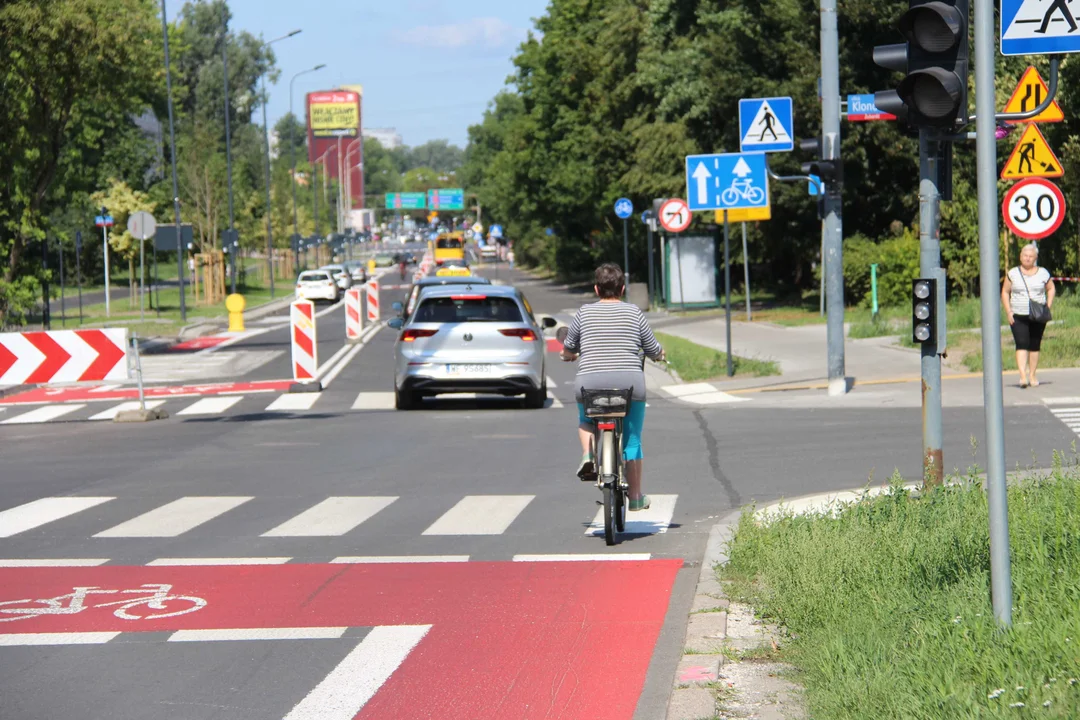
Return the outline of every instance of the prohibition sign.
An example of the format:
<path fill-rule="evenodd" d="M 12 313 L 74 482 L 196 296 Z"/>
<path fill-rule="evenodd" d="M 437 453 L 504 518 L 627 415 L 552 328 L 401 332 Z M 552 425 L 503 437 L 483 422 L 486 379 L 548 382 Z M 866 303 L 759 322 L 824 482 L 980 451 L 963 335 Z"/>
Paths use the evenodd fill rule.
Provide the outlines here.
<path fill-rule="evenodd" d="M 1008 190 L 1003 201 L 1002 212 L 1006 224 L 1015 235 L 1030 240 L 1039 240 L 1045 238 L 1058 230 L 1064 219 L 1066 207 L 1064 195 L 1055 184 L 1042 178 L 1028 178 L 1018 183 Z"/>
<path fill-rule="evenodd" d="M 690 225 L 692 218 L 692 212 L 685 201 L 681 199 L 670 199 L 661 205 L 659 212 L 659 221 L 663 228 L 669 232 L 674 233 L 679 233 L 685 231 Z"/>

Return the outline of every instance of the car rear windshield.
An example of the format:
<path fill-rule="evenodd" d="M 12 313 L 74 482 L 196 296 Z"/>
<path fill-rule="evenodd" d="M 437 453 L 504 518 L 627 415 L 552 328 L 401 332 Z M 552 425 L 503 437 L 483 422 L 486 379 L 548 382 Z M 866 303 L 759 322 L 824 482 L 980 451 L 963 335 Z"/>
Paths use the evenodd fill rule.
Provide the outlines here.
<path fill-rule="evenodd" d="M 318 281 L 326 281 L 330 279 L 329 275 L 325 272 L 305 272 L 300 275 L 299 281 L 305 281 L 309 282 Z"/>
<path fill-rule="evenodd" d="M 437 248 L 444 249 L 459 249 L 463 246 L 460 240 L 451 238 L 437 239 Z"/>
<path fill-rule="evenodd" d="M 516 302 L 511 298 L 495 296 L 469 295 L 429 298 L 423 299 L 414 316 L 414 322 L 449 323 L 474 322 L 495 322 L 518 323 L 523 321 L 521 312 Z"/>

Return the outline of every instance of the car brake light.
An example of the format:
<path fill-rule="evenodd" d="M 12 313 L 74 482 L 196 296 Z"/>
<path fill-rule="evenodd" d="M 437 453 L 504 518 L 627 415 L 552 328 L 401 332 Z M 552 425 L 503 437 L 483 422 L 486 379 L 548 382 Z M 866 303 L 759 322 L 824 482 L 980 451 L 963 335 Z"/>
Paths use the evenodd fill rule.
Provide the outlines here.
<path fill-rule="evenodd" d="M 486 296 L 482 295 L 455 295 L 450 297 L 454 301 L 484 300 Z"/>
<path fill-rule="evenodd" d="M 418 338 L 424 338 L 432 336 L 436 334 L 437 330 L 431 329 L 408 329 L 403 331 L 400 338 L 402 342 L 413 342 Z"/>
<path fill-rule="evenodd" d="M 600 430 L 613 431 L 615 430 L 615 422 L 600 422 L 596 424 Z"/>
<path fill-rule="evenodd" d="M 505 336 L 512 337 L 517 337 L 526 342 L 532 342 L 536 340 L 536 336 L 533 330 L 522 328 L 512 328 L 508 329 L 500 329 L 499 332 Z"/>

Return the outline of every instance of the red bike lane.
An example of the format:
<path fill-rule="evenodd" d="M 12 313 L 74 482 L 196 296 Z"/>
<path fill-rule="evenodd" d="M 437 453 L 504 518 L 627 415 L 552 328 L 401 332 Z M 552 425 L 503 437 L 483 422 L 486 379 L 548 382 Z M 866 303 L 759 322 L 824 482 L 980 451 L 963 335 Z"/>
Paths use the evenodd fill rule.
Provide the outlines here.
<path fill-rule="evenodd" d="M 153 632 L 199 630 L 405 626 L 432 626 L 355 717 L 359 720 L 519 718 L 632 718 L 667 610 L 670 594 L 682 560 L 511 563 L 501 562 L 179 567 L 8 568 L 0 571 L 0 645 L 35 644 L 34 638 L 53 633 Z M 40 614 L 12 621 L 11 609 L 47 607 L 45 603 L 12 603 L 8 601 L 57 599 L 80 587 L 133 591 L 143 585 L 169 585 L 169 595 L 205 600 L 201 608 L 189 600 L 173 600 L 157 612 L 144 605 L 118 609 L 117 601 L 154 593 L 88 594 L 84 610 L 65 614 Z M 139 615 L 190 610 L 167 618 L 124 619 L 124 615 Z"/>

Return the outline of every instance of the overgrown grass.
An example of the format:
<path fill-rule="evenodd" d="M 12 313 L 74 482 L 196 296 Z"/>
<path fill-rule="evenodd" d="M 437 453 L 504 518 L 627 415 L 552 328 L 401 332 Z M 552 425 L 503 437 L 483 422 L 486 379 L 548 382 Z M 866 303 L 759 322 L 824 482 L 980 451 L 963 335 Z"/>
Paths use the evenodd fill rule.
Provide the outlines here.
<path fill-rule="evenodd" d="M 758 613 L 781 624 L 790 635 L 781 653 L 800 669 L 814 720 L 849 719 L 1074 718 L 1080 715 L 1080 471 L 1074 464 L 1062 469 L 1059 455 L 1052 475 L 1019 481 L 1008 490 L 1014 611 L 1012 630 L 1000 631 L 993 617 L 990 596 L 987 500 L 982 484 L 975 477 L 917 495 L 894 486 L 892 493 L 862 501 L 835 513 L 795 517 L 786 515 L 764 526 L 745 513 L 729 546 L 730 562 L 719 571 L 733 598 L 752 604 Z"/>
<path fill-rule="evenodd" d="M 727 369 L 727 354 L 698 344 L 685 339 L 662 333 L 656 333 L 656 337 L 663 346 L 669 360 L 681 378 L 688 382 L 708 379 L 726 375 Z M 767 376 L 780 374 L 779 368 L 775 362 L 733 356 L 733 364 L 736 376 Z"/>

